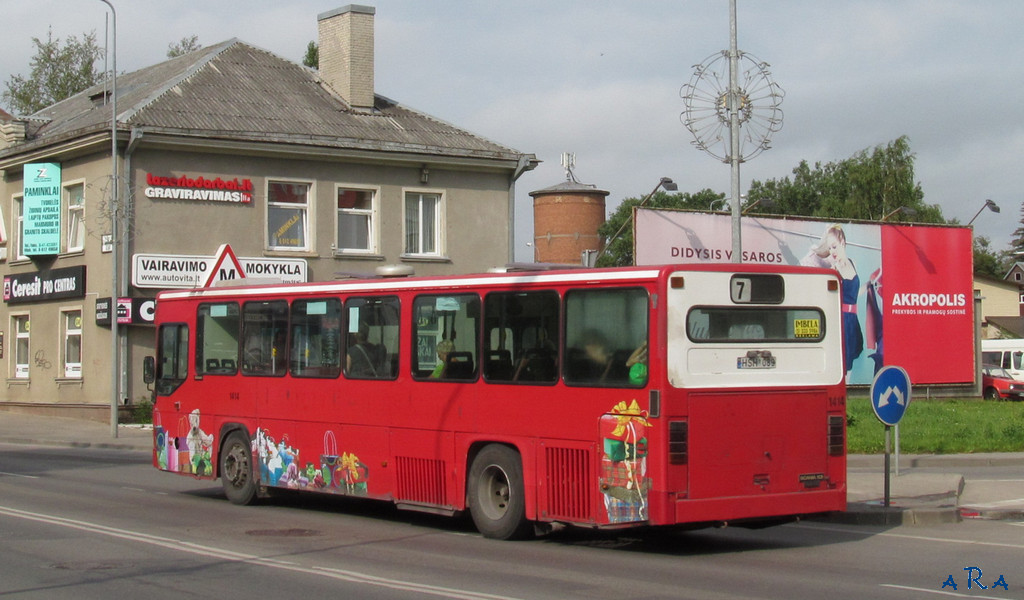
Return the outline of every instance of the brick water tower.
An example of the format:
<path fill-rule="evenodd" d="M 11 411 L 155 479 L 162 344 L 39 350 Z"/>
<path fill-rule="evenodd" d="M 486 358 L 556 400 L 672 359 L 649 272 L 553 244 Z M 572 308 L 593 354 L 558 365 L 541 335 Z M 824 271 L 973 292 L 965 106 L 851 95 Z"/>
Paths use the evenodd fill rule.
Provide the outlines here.
<path fill-rule="evenodd" d="M 605 201 L 610 192 L 598 189 L 594 185 L 578 183 L 572 173 L 572 155 L 563 155 L 563 164 L 566 168 L 567 180 L 559 184 L 529 193 L 534 200 L 534 261 L 548 263 L 581 264 L 587 252 L 593 260 L 603 247 L 603 240 L 598 234 L 598 229 L 605 221 Z"/>

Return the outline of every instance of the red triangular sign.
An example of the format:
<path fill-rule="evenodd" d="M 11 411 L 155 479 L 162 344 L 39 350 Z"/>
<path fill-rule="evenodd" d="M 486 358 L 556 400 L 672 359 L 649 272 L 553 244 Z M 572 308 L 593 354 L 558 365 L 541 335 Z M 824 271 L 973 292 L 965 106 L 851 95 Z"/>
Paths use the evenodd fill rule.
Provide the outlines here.
<path fill-rule="evenodd" d="M 243 279 L 245 278 L 245 272 L 229 244 L 222 244 L 217 251 L 215 260 L 213 266 L 206 279 L 202 287 L 210 287 L 219 281 L 225 281 Z"/>

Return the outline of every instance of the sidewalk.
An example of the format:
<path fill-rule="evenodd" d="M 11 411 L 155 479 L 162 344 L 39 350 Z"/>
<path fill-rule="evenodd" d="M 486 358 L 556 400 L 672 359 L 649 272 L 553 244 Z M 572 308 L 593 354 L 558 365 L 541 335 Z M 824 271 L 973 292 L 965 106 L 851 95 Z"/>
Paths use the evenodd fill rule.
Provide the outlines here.
<path fill-rule="evenodd" d="M 955 522 L 965 518 L 1024 520 L 1024 452 L 950 455 L 901 455 L 899 475 L 890 476 L 890 507 L 884 507 L 884 457 L 880 455 L 851 455 L 848 459 L 848 511 L 823 517 L 830 522 L 865 525 L 924 525 Z M 81 448 L 100 448 L 149 452 L 153 448 L 152 426 L 119 425 L 117 438 L 111 436 L 111 424 L 73 419 L 47 417 L 0 411 L 0 443 L 23 444 Z M 979 467 L 1019 467 L 1012 476 L 965 480 L 961 470 Z"/>

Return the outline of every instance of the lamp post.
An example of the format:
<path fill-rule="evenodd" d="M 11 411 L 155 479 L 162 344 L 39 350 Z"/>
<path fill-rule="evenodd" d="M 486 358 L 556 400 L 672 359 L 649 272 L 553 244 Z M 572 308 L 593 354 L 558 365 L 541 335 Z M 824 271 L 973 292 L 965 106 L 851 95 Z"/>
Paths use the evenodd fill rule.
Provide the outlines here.
<path fill-rule="evenodd" d="M 119 335 L 117 319 L 117 306 L 119 294 L 118 219 L 118 193 L 117 130 L 116 35 L 116 11 L 110 0 L 100 0 L 110 8 L 112 19 L 112 29 L 111 76 L 112 80 L 111 95 L 111 162 L 112 166 L 111 220 L 112 265 L 111 286 L 111 333 L 112 385 L 110 405 L 111 411 L 110 419 L 111 437 L 118 438 L 118 418 L 120 374 Z"/>
<path fill-rule="evenodd" d="M 658 183 L 652 190 L 635 208 L 642 208 L 653 196 L 657 192 L 659 188 L 663 188 L 667 191 L 677 191 L 678 185 L 670 178 L 666 177 L 662 177 Z M 594 259 L 593 265 L 596 265 L 598 261 L 604 254 L 608 248 L 619 236 L 628 224 L 632 221 L 634 212 L 627 218 L 616 232 L 610 237 L 608 241 Z"/>
<path fill-rule="evenodd" d="M 885 215 L 880 219 L 880 222 L 885 222 L 891 217 L 899 213 L 905 214 L 909 216 L 913 216 L 916 215 L 917 211 L 911 207 L 901 206 L 891 211 Z"/>
<path fill-rule="evenodd" d="M 1000 208 L 994 201 L 990 199 L 986 199 L 985 202 L 975 215 L 972 218 L 968 223 L 969 227 L 981 213 L 984 209 L 988 208 L 990 210 L 995 213 L 1000 213 Z"/>

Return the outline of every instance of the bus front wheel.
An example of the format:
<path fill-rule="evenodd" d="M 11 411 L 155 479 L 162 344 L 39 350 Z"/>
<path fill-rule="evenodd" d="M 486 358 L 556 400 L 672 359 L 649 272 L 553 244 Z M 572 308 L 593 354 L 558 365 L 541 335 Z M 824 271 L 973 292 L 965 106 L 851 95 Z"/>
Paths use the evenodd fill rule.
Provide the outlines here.
<path fill-rule="evenodd" d="M 469 472 L 467 501 L 474 524 L 485 537 L 495 539 L 520 539 L 529 537 L 532 532 L 532 526 L 525 516 L 525 500 L 521 456 L 514 450 L 504 445 L 492 444 L 484 447 L 474 459 Z"/>
<path fill-rule="evenodd" d="M 236 431 L 228 435 L 220 452 L 220 476 L 225 494 L 232 503 L 240 505 L 250 504 L 256 496 L 257 487 L 252 468 L 252 453 L 250 441 L 241 433 Z"/>

